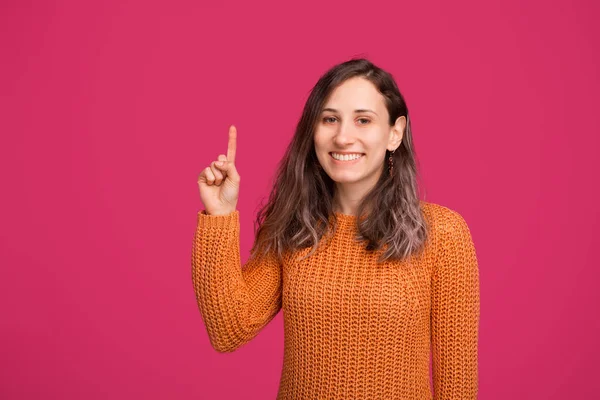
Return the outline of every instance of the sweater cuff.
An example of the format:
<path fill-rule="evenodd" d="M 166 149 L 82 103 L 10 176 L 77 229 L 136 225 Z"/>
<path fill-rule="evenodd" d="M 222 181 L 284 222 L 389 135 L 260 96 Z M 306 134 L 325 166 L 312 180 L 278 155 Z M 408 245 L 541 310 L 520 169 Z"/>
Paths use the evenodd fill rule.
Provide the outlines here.
<path fill-rule="evenodd" d="M 237 210 L 225 215 L 210 215 L 206 213 L 206 210 L 201 210 L 198 214 L 198 228 L 207 228 L 228 229 L 232 229 L 237 227 L 239 223 L 239 211 Z"/>

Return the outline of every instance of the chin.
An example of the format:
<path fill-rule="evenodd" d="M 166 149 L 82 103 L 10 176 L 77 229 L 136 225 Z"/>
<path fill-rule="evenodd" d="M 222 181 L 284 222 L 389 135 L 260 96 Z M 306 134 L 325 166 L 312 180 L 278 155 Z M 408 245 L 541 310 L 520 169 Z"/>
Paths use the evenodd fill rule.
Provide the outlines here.
<path fill-rule="evenodd" d="M 336 183 L 355 183 L 361 180 L 359 176 L 352 176 L 348 174 L 336 174 L 334 175 L 329 175 L 330 178 Z"/>

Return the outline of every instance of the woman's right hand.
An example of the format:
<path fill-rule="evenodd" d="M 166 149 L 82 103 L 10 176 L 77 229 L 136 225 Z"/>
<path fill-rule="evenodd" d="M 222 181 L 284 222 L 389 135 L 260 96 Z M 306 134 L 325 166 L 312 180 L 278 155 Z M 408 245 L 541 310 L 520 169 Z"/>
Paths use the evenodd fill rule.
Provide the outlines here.
<path fill-rule="evenodd" d="M 236 210 L 239 193 L 240 177 L 235 167 L 236 140 L 237 136 L 236 128 L 232 125 L 229 130 L 229 139 L 227 152 L 226 156 L 222 154 L 199 174 L 198 182 L 201 200 L 204 206 L 206 213 L 210 215 L 226 215 Z"/>

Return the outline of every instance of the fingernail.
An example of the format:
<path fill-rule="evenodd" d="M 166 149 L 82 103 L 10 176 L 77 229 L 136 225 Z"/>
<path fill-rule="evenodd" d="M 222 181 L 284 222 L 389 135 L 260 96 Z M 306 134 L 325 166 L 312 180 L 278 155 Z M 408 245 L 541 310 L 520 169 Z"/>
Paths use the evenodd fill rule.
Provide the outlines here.
<path fill-rule="evenodd" d="M 221 166 L 223 165 L 223 162 L 219 161 L 215 163 L 216 165 Z"/>

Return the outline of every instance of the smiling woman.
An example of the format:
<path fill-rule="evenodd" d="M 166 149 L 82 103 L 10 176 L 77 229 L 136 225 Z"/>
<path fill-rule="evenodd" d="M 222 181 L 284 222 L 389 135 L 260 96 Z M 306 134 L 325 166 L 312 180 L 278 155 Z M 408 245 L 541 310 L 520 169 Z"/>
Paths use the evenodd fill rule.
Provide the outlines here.
<path fill-rule="evenodd" d="M 240 179 L 234 163 L 237 131 L 231 127 L 228 154 L 217 157 L 223 166 L 214 162 L 199 176 L 200 194 L 206 209 L 199 212 L 192 254 L 192 279 L 196 296 L 212 346 L 219 352 L 233 351 L 251 340 L 283 309 L 285 340 L 284 359 L 277 399 L 476 399 L 478 390 L 479 269 L 475 250 L 467 223 L 456 211 L 418 199 L 417 172 L 408 108 L 391 75 L 363 58 L 336 65 L 320 78 L 309 96 L 292 141 L 280 165 L 268 203 L 258 212 L 256 238 L 249 261 L 242 267 L 239 252 L 239 213 L 236 209 Z M 430 385 L 429 364 L 433 355 L 433 391 Z"/>
<path fill-rule="evenodd" d="M 256 221 L 258 228 L 253 254 L 274 251 L 280 259 L 284 250 L 298 250 L 311 245 L 311 256 L 329 226 L 329 218 L 333 216 L 335 228 L 337 213 L 364 217 L 359 227 L 360 239 L 367 241 L 368 248 L 374 250 L 386 248 L 379 261 L 404 259 L 423 248 L 428 232 L 418 197 L 417 166 L 407 105 L 391 75 L 365 59 L 355 59 L 335 66 L 320 78 L 310 94 L 290 145 L 280 165 L 274 187 L 268 202 L 258 213 Z"/>

